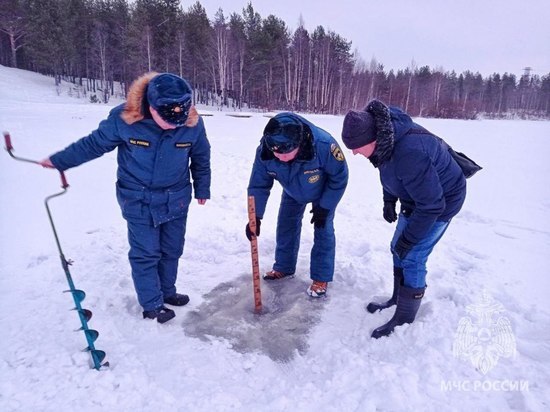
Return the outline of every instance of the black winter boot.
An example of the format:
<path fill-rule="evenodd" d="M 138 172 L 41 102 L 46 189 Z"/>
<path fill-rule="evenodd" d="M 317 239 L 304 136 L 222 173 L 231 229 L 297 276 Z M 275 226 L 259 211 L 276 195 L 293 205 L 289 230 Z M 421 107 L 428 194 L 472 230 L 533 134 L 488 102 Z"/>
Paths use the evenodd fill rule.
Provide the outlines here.
<path fill-rule="evenodd" d="M 415 319 L 417 313 L 422 299 L 424 295 L 425 288 L 412 288 L 404 286 L 401 286 L 398 291 L 396 311 L 394 315 L 389 322 L 382 326 L 375 329 L 370 336 L 377 339 L 383 336 L 387 336 L 393 332 L 395 327 L 408 323 L 412 323 Z"/>
<path fill-rule="evenodd" d="M 161 305 L 159 308 L 149 311 L 143 311 L 143 319 L 155 319 L 162 324 L 170 320 L 175 317 L 175 312 Z"/>
<path fill-rule="evenodd" d="M 367 311 L 371 313 L 375 313 L 376 311 L 385 309 L 391 307 L 397 303 L 397 296 L 399 287 L 403 285 L 403 281 L 404 277 L 403 272 L 403 268 L 394 267 L 394 279 L 393 292 L 391 298 L 385 302 L 377 303 L 379 302 L 371 302 L 366 306 Z"/>
<path fill-rule="evenodd" d="M 186 305 L 189 301 L 190 300 L 188 295 L 180 294 L 176 293 L 175 295 L 169 297 L 165 297 L 164 299 L 164 303 L 167 304 L 174 306 L 182 306 Z"/>

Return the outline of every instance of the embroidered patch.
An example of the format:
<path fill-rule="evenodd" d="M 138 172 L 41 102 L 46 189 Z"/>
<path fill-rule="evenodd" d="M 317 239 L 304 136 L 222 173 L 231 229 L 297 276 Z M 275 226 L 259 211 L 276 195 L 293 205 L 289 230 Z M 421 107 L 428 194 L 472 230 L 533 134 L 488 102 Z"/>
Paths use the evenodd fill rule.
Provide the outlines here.
<path fill-rule="evenodd" d="M 150 142 L 148 141 L 131 138 L 129 139 L 129 143 L 134 145 L 146 147 L 150 147 Z"/>
<path fill-rule="evenodd" d="M 313 175 L 308 178 L 308 182 L 312 184 L 317 182 L 318 180 L 319 182 L 320 176 L 318 175 Z"/>
<path fill-rule="evenodd" d="M 306 170 L 305 169 L 304 174 L 311 174 L 319 172 L 319 169 L 314 169 L 312 170 Z"/>
<path fill-rule="evenodd" d="M 192 146 L 192 143 L 188 142 L 183 142 L 185 143 L 181 142 L 183 143 L 175 143 L 175 147 L 178 148 L 187 148 Z"/>
<path fill-rule="evenodd" d="M 343 152 L 341 150 L 338 145 L 333 143 L 332 145 L 331 143 L 331 152 L 334 157 L 337 161 L 344 161 L 345 159 Z"/>

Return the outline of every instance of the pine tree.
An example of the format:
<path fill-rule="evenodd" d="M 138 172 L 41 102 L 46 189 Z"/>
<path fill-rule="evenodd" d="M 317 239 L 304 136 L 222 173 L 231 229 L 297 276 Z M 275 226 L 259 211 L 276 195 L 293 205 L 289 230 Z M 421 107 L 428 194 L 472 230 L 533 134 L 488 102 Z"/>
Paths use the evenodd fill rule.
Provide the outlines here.
<path fill-rule="evenodd" d="M 11 66 L 17 68 L 18 66 L 17 57 L 17 53 L 24 45 L 25 36 L 27 32 L 27 22 L 25 10 L 20 0 L 0 0 L 0 32 L 5 34 L 8 38 L 10 54 L 10 62 Z"/>

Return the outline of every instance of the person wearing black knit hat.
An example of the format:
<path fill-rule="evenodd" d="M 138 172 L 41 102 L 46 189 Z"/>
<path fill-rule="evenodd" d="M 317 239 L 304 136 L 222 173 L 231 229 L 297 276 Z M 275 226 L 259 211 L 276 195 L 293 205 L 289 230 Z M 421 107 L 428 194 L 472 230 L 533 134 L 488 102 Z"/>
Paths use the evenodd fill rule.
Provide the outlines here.
<path fill-rule="evenodd" d="M 383 191 L 383 218 L 390 223 L 398 221 L 391 244 L 394 270 L 394 282 L 393 293 L 390 299 L 383 303 L 371 302 L 366 309 L 372 313 L 396 305 L 396 311 L 390 321 L 372 332 L 372 337 L 377 338 L 391 334 L 396 326 L 414 321 L 426 288 L 426 266 L 427 260 L 434 247 L 444 234 L 452 218 L 460 211 L 466 196 L 466 185 L 465 174 L 453 156 L 457 154 L 441 139 L 417 124 L 399 108 L 389 107 L 377 100 L 372 100 L 363 111 L 349 111 L 344 118 L 342 137 L 344 144 L 355 154 L 362 154 L 379 170 Z M 396 210 L 397 199 L 402 206 L 398 217 Z"/>
<path fill-rule="evenodd" d="M 271 281 L 293 276 L 296 270 L 302 220 L 307 203 L 312 203 L 312 217 L 311 222 L 314 226 L 314 239 L 310 262 L 310 276 L 312 283 L 306 291 L 309 296 L 318 298 L 326 295 L 328 284 L 334 279 L 335 239 L 333 221 L 336 208 L 345 190 L 348 179 L 348 169 L 343 153 L 334 138 L 328 133 L 302 117 L 293 113 L 288 112 L 278 114 L 269 120 L 264 130 L 260 144 L 257 150 L 248 188 L 248 196 L 255 196 L 256 212 L 256 233 L 252 233 L 247 223 L 245 231 L 248 239 L 260 235 L 260 226 L 266 207 L 271 188 L 276 179 L 281 183 L 283 190 L 277 223 L 275 261 L 272 269 L 264 275 L 264 279 Z"/>
<path fill-rule="evenodd" d="M 356 149 L 369 144 L 376 140 L 376 135 L 373 115 L 370 112 L 350 110 L 345 117 L 342 134 L 343 140 L 348 149 Z"/>
<path fill-rule="evenodd" d="M 175 312 L 164 305 L 183 306 L 189 302 L 189 296 L 176 292 L 178 261 L 183 252 L 184 239 L 188 210 L 193 191 L 199 204 L 203 206 L 210 197 L 210 148 L 203 122 L 192 104 L 192 89 L 186 80 L 173 74 L 152 72 L 144 75 L 134 81 L 129 90 L 126 102 L 111 110 L 108 118 L 100 123 L 98 129 L 59 152 L 41 161 L 41 165 L 63 171 L 98 157 L 117 148 L 118 167 L 116 188 L 117 198 L 128 227 L 129 259 L 138 300 L 143 309 L 143 318 L 156 320 L 161 324 L 175 317 Z"/>

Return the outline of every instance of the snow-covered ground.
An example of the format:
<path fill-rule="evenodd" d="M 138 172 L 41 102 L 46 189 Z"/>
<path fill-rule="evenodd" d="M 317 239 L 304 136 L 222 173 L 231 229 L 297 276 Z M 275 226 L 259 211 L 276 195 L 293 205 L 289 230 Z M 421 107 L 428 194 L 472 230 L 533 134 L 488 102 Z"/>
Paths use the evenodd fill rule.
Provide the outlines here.
<path fill-rule="evenodd" d="M 101 333 L 95 347 L 105 351 L 111 368 L 91 370 L 83 332 L 73 333 L 80 325 L 70 295 L 61 293 L 67 286 L 42 199 L 60 188 L 58 172 L 12 160 L 6 153 L 0 156 L 0 411 L 228 411 L 520 410 L 543 411 L 550 410 L 550 270 L 550 183 L 550 122 L 510 121 L 468 121 L 420 119 L 421 123 L 485 167 L 469 181 L 467 202 L 430 258 L 427 292 L 415 324 L 399 327 L 390 338 L 370 339 L 371 331 L 392 316 L 391 310 L 372 315 L 363 309 L 371 297 L 387 295 L 392 285 L 391 262 L 388 246 L 394 228 L 382 219 L 381 189 L 377 171 L 363 158 L 344 150 L 350 167 L 350 184 L 336 214 L 337 246 L 336 273 L 327 299 L 312 301 L 306 296 L 312 229 L 308 221 L 304 223 L 297 277 L 278 284 L 261 283 L 266 313 L 254 316 L 249 242 L 245 239 L 246 190 L 254 152 L 267 118 L 255 112 L 248 118 L 235 118 L 213 110 L 204 119 L 212 146 L 213 198 L 204 206 L 192 205 L 177 287 L 192 297 L 189 306 L 176 309 L 177 317 L 166 325 L 142 320 L 127 262 L 126 228 L 114 196 L 116 152 L 66 172 L 70 187 L 66 195 L 52 200 L 51 207 L 66 257 L 75 260 L 71 270 L 76 286 L 88 294 L 82 305 L 95 313 L 89 325 Z M 40 160 L 94 129 L 110 108 L 56 93 L 52 78 L 0 66 L 0 128 L 11 133 L 16 155 Z M 274 187 L 259 239 L 261 271 L 270 269 L 274 252 L 275 222 L 281 188 Z M 305 115 L 340 139 L 342 116 Z M 492 353 L 484 367 L 472 352 L 455 357 L 456 349 L 473 339 L 482 353 Z M 469 322 L 469 341 L 458 328 Z"/>

